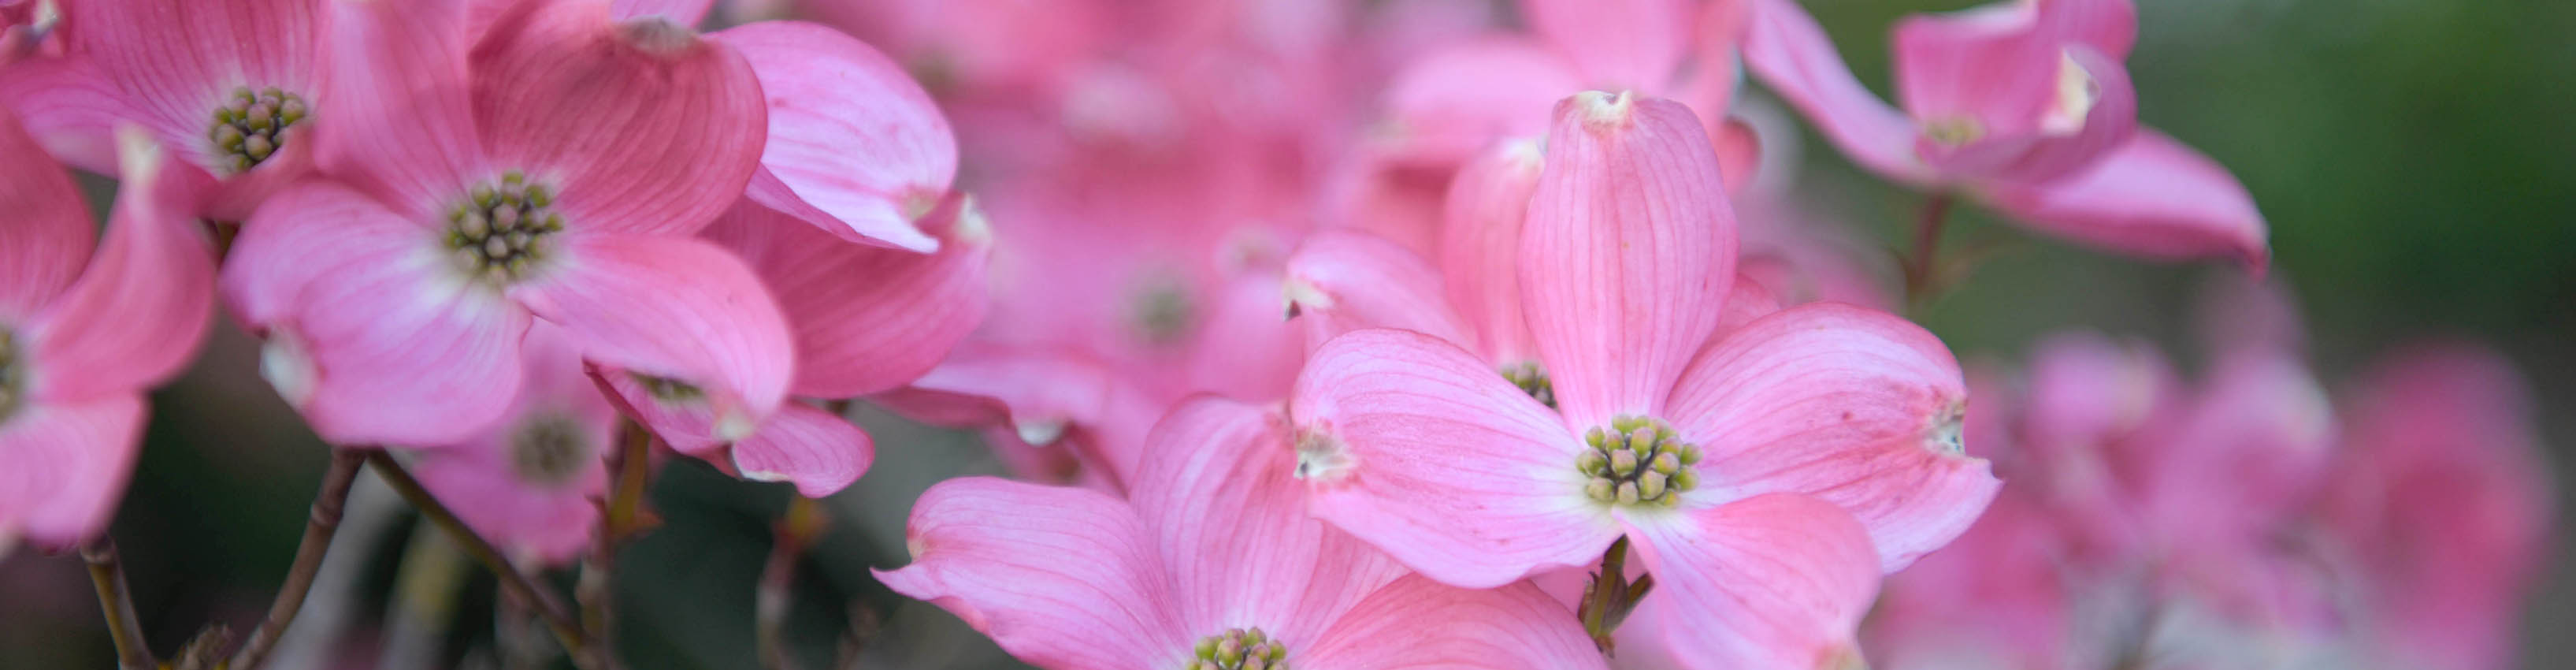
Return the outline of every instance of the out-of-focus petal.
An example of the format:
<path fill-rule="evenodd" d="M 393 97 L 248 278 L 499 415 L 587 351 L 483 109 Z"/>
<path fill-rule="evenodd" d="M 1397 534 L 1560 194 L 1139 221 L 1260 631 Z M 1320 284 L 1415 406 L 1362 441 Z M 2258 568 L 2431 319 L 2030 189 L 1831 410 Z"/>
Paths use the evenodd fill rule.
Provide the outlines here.
<path fill-rule="evenodd" d="M 1690 670 L 1800 670 L 1860 667 L 1854 629 L 1876 595 L 1880 570 L 1865 529 L 1834 505 L 1792 494 L 1766 494 L 1730 503 L 1631 524 L 1640 557 L 1657 582 L 1638 616 L 1665 617 L 1666 642 Z"/>
<path fill-rule="evenodd" d="M 608 476 L 602 457 L 613 445 L 619 420 L 617 413 L 590 378 L 576 346 L 560 329 L 539 323 L 526 334 L 521 393 L 510 415 L 484 434 L 452 447 L 421 451 L 409 467 L 428 489 L 480 534 L 509 551 L 531 553 L 554 564 L 567 561 L 588 546 L 599 509 L 590 499 L 603 496 Z"/>
<path fill-rule="evenodd" d="M 754 178 L 747 197 L 851 241 L 922 251 L 935 249 L 940 241 L 920 229 L 917 221 L 940 202 L 957 170 L 958 150 L 954 133 L 927 93 L 902 68 L 864 43 L 822 25 L 793 21 L 769 21 L 735 27 L 708 36 L 738 49 L 758 77 L 767 101 L 768 132 L 760 163 L 770 179 Z"/>
<path fill-rule="evenodd" d="M 946 481 L 931 488 L 916 502 L 906 532 L 913 563 L 894 571 L 872 571 L 880 582 L 896 592 L 942 606 L 1022 660 L 1045 668 L 1156 668 L 1181 662 L 1193 641 L 1180 627 L 1179 610 L 1152 538 L 1127 503 L 1093 491 L 1043 486 L 986 478 Z"/>
<path fill-rule="evenodd" d="M 1326 230 L 1309 237 L 1288 261 L 1286 288 L 1290 308 L 1305 328 L 1310 346 L 1316 346 L 1338 334 L 1362 328 L 1397 328 L 1416 331 L 1466 346 L 1473 338 L 1444 300 L 1441 277 L 1426 261 L 1403 247 L 1371 235 L 1341 230 Z"/>
<path fill-rule="evenodd" d="M 76 54 L 62 57 L 34 58 L 9 63 L 0 70 L 0 107 L 7 107 L 50 154 L 76 167 L 98 174 L 115 174 L 117 154 L 114 129 L 118 120 L 138 118 L 144 113 L 134 107 L 90 58 Z"/>
<path fill-rule="evenodd" d="M 1488 365 L 1450 343 L 1406 330 L 1361 330 L 1334 338 L 1311 356 L 1290 402 L 1298 433 L 1298 475 L 1308 483 L 1314 513 L 1436 580 L 1471 588 L 1491 588 L 1546 570 L 1585 565 L 1598 556 L 1619 532 L 1607 511 L 1582 493 L 1587 478 L 1575 466 L 1575 454 L 1584 446 L 1554 415 Z"/>
<path fill-rule="evenodd" d="M 1911 120 L 1864 88 L 1839 56 L 1821 28 L 1792 0 L 1753 0 L 1754 6 L 1744 45 L 1744 60 L 1751 73 L 1816 125 L 1819 131 L 1855 162 L 1890 179 L 1919 185 L 1932 177 L 1912 154 L 1918 130 Z"/>
<path fill-rule="evenodd" d="M 1037 445 L 1050 444 L 1073 423 L 1100 419 L 1112 393 L 1110 375 L 1098 361 L 1077 354 L 1051 350 L 974 344 L 970 342 L 912 384 L 916 390 L 956 396 L 954 400 L 989 399 L 1001 406 L 1004 420 L 1027 442 Z M 899 409 L 922 420 L 950 424 L 980 412 L 960 414 L 952 403 L 937 403 L 948 407 L 925 405 Z"/>
<path fill-rule="evenodd" d="M 103 532 L 124 491 L 137 454 L 145 404 L 138 394 L 123 394 L 69 403 L 45 403 L 20 406 L 11 416 L 0 418 L 0 460 L 10 465 L 0 471 L 0 529 L 14 528 L 37 544 L 67 549 Z"/>
<path fill-rule="evenodd" d="M 1899 103 L 1910 115 L 1930 123 L 1967 123 L 1966 127 L 1997 134 L 2021 134 L 2056 97 L 2059 73 L 2059 45 L 2051 36 L 2035 29 L 2038 3 L 1998 3 L 1945 14 L 1916 14 L 1901 18 L 1892 31 L 1893 74 Z"/>
<path fill-rule="evenodd" d="M 732 445 L 731 452 L 735 472 L 748 480 L 791 482 L 802 496 L 819 498 L 838 492 L 862 476 L 872 462 L 875 451 L 871 437 L 843 417 L 800 403 L 787 403 L 750 435 Z"/>
<path fill-rule="evenodd" d="M 1607 667 L 1604 659 L 1583 632 L 1574 613 L 1526 581 L 1490 590 L 1471 590 L 1445 585 L 1420 575 L 1409 575 L 1380 589 L 1348 611 L 1310 647 L 1288 660 L 1296 665 L 1357 670 L 1391 670 L 1413 668 L 1475 668 L 1495 670 L 1587 670 Z"/>
<path fill-rule="evenodd" d="M 742 260 L 711 243 L 697 239 L 625 234 L 565 235 L 559 266 L 511 288 L 509 294 L 542 318 L 562 326 L 581 342 L 588 361 L 693 385 L 713 407 L 715 438 L 723 442 L 742 438 L 780 406 L 794 370 L 794 350 L 786 322 L 773 299 Z"/>
<path fill-rule="evenodd" d="M 1448 298 L 1476 335 L 1476 342 L 1464 342 L 1495 363 L 1535 362 L 1537 351 L 1523 314 L 1519 277 L 1522 228 L 1544 159 L 1540 145 L 1535 140 L 1513 139 L 1497 144 L 1463 166 L 1450 184 L 1441 230 L 1440 265 Z"/>
<path fill-rule="evenodd" d="M 1534 31 L 1572 59 L 1587 86 L 1611 90 L 1632 89 L 1659 90 L 1670 80 L 1681 63 L 1692 37 L 1694 12 L 1685 0 L 1534 0 L 1522 6 Z"/>
<path fill-rule="evenodd" d="M 969 202 L 942 208 L 942 232 L 951 242 L 931 254 L 849 243 L 745 198 L 704 233 L 759 269 L 794 329 L 799 369 L 790 392 L 804 397 L 843 398 L 892 390 L 926 374 L 984 318 L 990 302 L 984 277 L 991 246 L 988 226 Z"/>
<path fill-rule="evenodd" d="M 209 323 L 215 267 L 207 240 L 191 209 L 206 189 L 202 174 L 176 162 L 135 128 L 124 130 L 123 182 L 102 243 L 82 274 L 37 318 L 26 324 L 38 368 L 27 392 L 39 399 L 70 401 L 124 394 L 165 381 L 192 359 Z"/>
<path fill-rule="evenodd" d="M 0 211 L 9 212 L 10 224 L 0 227 L 0 321 L 16 323 L 37 313 L 74 281 L 90 258 L 94 241 L 90 213 L 64 167 L 44 157 L 43 150 L 6 110 L 0 110 L 0 155 L 13 157 L 0 164 Z"/>
<path fill-rule="evenodd" d="M 630 20 L 655 17 L 659 17 L 679 26 L 693 26 L 702 21 L 714 4 L 714 0 L 611 0 L 611 15 L 620 20 Z"/>
<path fill-rule="evenodd" d="M 1696 116 L 1680 103 L 1589 91 L 1559 102 L 1545 162 L 1531 202 L 1520 251 L 1523 307 L 1568 426 L 1604 425 L 1615 415 L 1654 415 L 1677 374 L 1713 332 L 1735 274 L 1736 227 L 1713 148 Z"/>
<path fill-rule="evenodd" d="M 1394 127 L 1392 141 L 1400 157 L 1445 165 L 1466 159 L 1498 138 L 1536 135 L 1546 130 L 1550 105 L 1582 87 L 1582 81 L 1562 57 L 1535 42 L 1517 39 L 1493 38 L 1463 42 L 1426 56 L 1400 71 L 1389 85 L 1387 106 Z"/>
<path fill-rule="evenodd" d="M 2220 165 L 2168 136 L 2142 128 L 2129 140 L 2083 171 L 2046 183 L 2005 182 L 1986 185 L 1983 195 L 1996 207 L 2038 229 L 2090 245 L 2122 253 L 2161 258 L 2228 256 L 2259 270 L 2269 259 L 2265 222 L 2241 184 Z"/>
<path fill-rule="evenodd" d="M 1778 492 L 1803 493 L 1842 507 L 1869 529 L 1884 569 L 1893 572 L 1952 540 L 1978 517 L 1999 486 L 1986 461 L 1965 455 L 1960 437 L 1967 393 L 1958 366 L 1945 347 L 1927 331 L 1892 315 L 1838 304 L 1818 303 L 1793 308 L 1755 321 L 1721 341 L 1694 362 L 1673 393 L 1669 419 L 1684 437 L 1703 446 L 1709 456 L 1698 467 L 1715 489 L 1738 495 Z"/>
<path fill-rule="evenodd" d="M 532 182 L 556 188 L 555 203 L 573 228 L 594 231 L 685 234 L 702 228 L 740 196 L 758 164 L 767 121 L 759 83 L 747 61 L 730 47 L 698 36 L 687 28 L 656 17 L 614 23 L 601 5 L 585 2 L 549 2 L 499 19 L 471 55 L 474 115 L 496 168 L 524 170 Z"/>
<path fill-rule="evenodd" d="M 470 179 L 484 178 L 487 169 L 469 101 L 466 64 L 465 4 L 459 0 L 415 0 L 399 2 L 333 0 L 328 8 L 327 68 L 315 113 L 315 162 L 322 172 L 380 200 L 398 215 L 426 220 L 467 196 Z"/>

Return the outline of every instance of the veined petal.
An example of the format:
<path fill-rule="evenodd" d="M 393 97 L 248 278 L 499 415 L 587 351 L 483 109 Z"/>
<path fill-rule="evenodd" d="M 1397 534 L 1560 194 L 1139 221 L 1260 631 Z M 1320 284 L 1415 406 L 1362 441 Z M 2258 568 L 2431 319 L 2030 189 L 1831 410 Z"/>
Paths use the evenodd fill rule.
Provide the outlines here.
<path fill-rule="evenodd" d="M 1544 158 L 1538 141 L 1515 138 L 1498 143 L 1463 166 L 1449 185 L 1441 230 L 1440 265 L 1447 295 L 1474 333 L 1476 350 L 1497 363 L 1533 362 L 1538 354 L 1523 313 L 1519 278 L 1521 235 L 1531 195 L 1538 181 Z"/>
<path fill-rule="evenodd" d="M 1646 569 L 1656 578 L 1656 588 L 1645 600 L 1640 616 L 1665 617 L 1666 643 L 1689 670 L 1810 670 L 1860 667 L 1854 629 L 1876 595 L 1880 572 L 1865 530 L 1838 507 L 1814 499 L 1788 494 L 1769 494 L 1635 524 L 1631 532 Z"/>
<path fill-rule="evenodd" d="M 8 63 L 0 71 L 0 107 L 7 107 L 46 150 L 60 160 L 95 174 L 115 174 L 117 153 L 113 130 L 120 119 L 140 118 L 145 113 L 134 108 L 91 58 L 78 53 L 59 57 L 31 58 Z"/>
<path fill-rule="evenodd" d="M 1362 328 L 1397 328 L 1416 331 L 1465 346 L 1474 343 L 1470 333 L 1444 301 L 1441 278 L 1429 264 L 1406 248 L 1368 234 L 1331 228 L 1309 236 L 1287 262 L 1286 290 L 1290 308 L 1305 328 L 1310 346 L 1316 346 L 1338 334 Z"/>
<path fill-rule="evenodd" d="M 1191 641 L 1180 627 L 1177 605 L 1153 540 L 1128 504 L 1093 491 L 1034 485 L 981 477 L 947 481 L 930 488 L 915 505 L 905 534 L 914 562 L 900 570 L 871 572 L 891 590 L 944 607 L 1023 661 L 1044 667 L 1094 669 L 1180 667 Z"/>
<path fill-rule="evenodd" d="M 1811 303 L 1756 320 L 1714 345 L 1692 364 L 1673 393 L 1669 419 L 1685 438 L 1706 448 L 1708 460 L 1698 465 L 1713 495 L 1735 497 L 1773 492 L 1802 493 L 1842 507 L 1869 529 L 1884 569 L 1893 572 L 1957 536 L 1976 519 L 1999 486 L 1985 460 L 1966 456 L 1959 440 L 1967 394 L 1958 365 L 1933 335 L 1892 315 L 1835 303 Z"/>
<path fill-rule="evenodd" d="M 468 97 L 466 8 L 462 0 L 331 0 L 328 10 L 328 74 L 316 104 L 315 162 L 322 172 L 380 200 L 400 215 L 426 222 L 468 194 L 469 179 L 483 179 L 488 171 Z"/>
<path fill-rule="evenodd" d="M 1694 26 L 1693 13 L 1684 0 L 1534 0 L 1522 6 L 1535 33 L 1569 56 L 1589 87 L 1613 90 L 1630 89 L 1661 90 L 1670 82 L 1689 48 Z"/>
<path fill-rule="evenodd" d="M 745 198 L 703 234 L 736 253 L 761 272 L 793 328 L 799 366 L 791 392 L 801 396 L 842 398 L 888 391 L 924 376 L 983 319 L 990 304 L 984 274 L 992 246 L 985 222 L 969 203 L 942 208 L 946 235 L 955 241 L 930 254 L 850 243 Z"/>
<path fill-rule="evenodd" d="M 795 21 L 767 21 L 738 26 L 708 36 L 738 49 L 757 76 L 767 100 L 768 134 L 759 163 L 773 179 L 754 179 L 747 197 L 851 241 L 921 251 L 934 250 L 940 243 L 916 223 L 941 201 L 957 171 L 958 151 L 954 133 L 932 99 L 900 66 L 864 43 L 822 25 Z"/>
<path fill-rule="evenodd" d="M 713 437 L 720 442 L 743 438 L 779 407 L 794 369 L 793 343 L 776 303 L 741 259 L 708 242 L 697 239 L 625 234 L 572 234 L 566 231 L 558 267 L 510 289 L 510 295 L 540 317 L 566 328 L 582 345 L 586 360 L 684 383 L 703 395 L 714 415 Z"/>
<path fill-rule="evenodd" d="M 1295 666 L 1364 670 L 1390 670 L 1420 668 L 1475 668 L 1493 670 L 1584 670 L 1606 668 L 1606 663 L 1581 628 L 1575 614 L 1527 581 L 1488 590 L 1471 590 L 1445 585 L 1420 575 L 1409 575 L 1377 590 L 1340 617 L 1314 644 L 1289 658 Z"/>
<path fill-rule="evenodd" d="M 555 203 L 572 227 L 588 231 L 683 234 L 701 229 L 739 197 L 757 167 L 767 121 L 760 86 L 749 64 L 733 49 L 657 17 L 613 23 L 601 5 L 584 2 L 552 2 L 498 20 L 471 55 L 474 115 L 496 166 L 525 170 L 532 181 L 557 185 Z"/>
<path fill-rule="evenodd" d="M 315 0 L 203 0 L 175 3 L 146 0 L 83 0 L 65 3 L 73 50 L 94 57 L 101 69 L 153 123 L 140 118 L 128 120 L 153 125 L 175 122 L 202 130 L 216 101 L 236 88 L 278 87 L 297 92 L 309 91 L 321 66 L 316 53 L 323 25 Z"/>
<path fill-rule="evenodd" d="M 1737 251 L 1736 225 L 1712 146 L 1697 117 L 1680 103 L 1589 91 L 1559 102 L 1544 166 L 1531 201 L 1520 252 L 1523 307 L 1568 426 L 1603 425 L 1615 415 L 1655 415 L 1675 376 L 1713 333 L 1734 276 Z"/>
<path fill-rule="evenodd" d="M 846 419 L 804 404 L 791 402 L 784 405 L 749 436 L 731 445 L 732 468 L 739 476 L 756 481 L 784 481 L 793 483 L 801 495 L 817 498 L 837 493 L 865 473 L 875 454 L 872 438 Z"/>
<path fill-rule="evenodd" d="M 714 4 L 714 0 L 611 0 L 611 15 L 620 20 L 629 20 L 653 17 L 659 17 L 679 26 L 693 26 L 701 22 Z"/>
<path fill-rule="evenodd" d="M 1398 157 L 1444 165 L 1463 161 L 1498 138 L 1541 134 L 1547 126 L 1547 112 L 1554 101 L 1582 88 L 1582 81 L 1563 57 L 1528 39 L 1493 38 L 1460 42 L 1423 57 L 1396 74 L 1388 86 L 1387 105 L 1394 128 L 1392 141 Z"/>
<path fill-rule="evenodd" d="M 177 373 L 193 357 L 210 321 L 214 264 L 208 243 L 191 209 L 206 188 L 202 174 L 173 160 L 135 127 L 125 129 L 124 180 L 102 244 L 80 276 L 38 316 L 26 324 L 38 368 L 27 392 L 39 400 L 70 401 L 124 394 L 156 384 Z"/>
<path fill-rule="evenodd" d="M 1916 14 L 1901 18 L 1892 31 L 1893 71 L 1898 101 L 1911 116 L 1929 123 L 1963 122 L 1988 134 L 2020 134 L 2026 131 L 2055 97 L 2059 75 L 2059 42 L 2037 27 L 2037 3 L 1996 3 L 1947 14 Z"/>
<path fill-rule="evenodd" d="M 1335 618 L 1405 570 L 1381 552 L 1305 513 L 1305 487 L 1294 478 L 1298 458 L 1285 417 L 1267 408 L 1205 394 L 1181 402 L 1149 434 L 1130 499 L 1150 534 L 1159 541 L 1164 563 L 1171 572 L 1185 630 L 1206 631 L 1255 626 L 1293 644 L 1313 644 Z"/>
<path fill-rule="evenodd" d="M 1917 154 L 1933 169 L 1953 178 L 2040 182 L 2055 179 L 2087 167 L 2114 148 L 2128 141 L 2136 129 L 2134 91 L 2125 69 L 2084 44 L 2070 44 L 2059 51 L 2026 57 L 2046 63 L 2013 66 L 2052 73 L 2048 98 L 2032 110 L 2014 110 L 2026 118 L 1981 121 L 1975 138 L 1957 144 L 1926 136 L 1917 138 Z M 2006 67 L 1999 64 L 1976 64 L 1973 68 Z"/>
<path fill-rule="evenodd" d="M 125 488 L 137 455 L 145 404 L 139 395 L 131 393 L 69 403 L 39 403 L 22 406 L 11 416 L 0 420 L 0 459 L 10 466 L 0 470 L 0 529 L 12 528 L 41 545 L 58 548 L 72 547 L 104 531 Z"/>
<path fill-rule="evenodd" d="M 2269 261 L 2265 222 L 2241 184 L 2220 165 L 2161 132 L 2141 128 L 2131 139 L 2080 172 L 2046 183 L 1995 183 L 1984 187 L 1985 198 L 2001 210 L 2037 229 L 2108 250 L 2154 258 L 2230 256 L 2257 270 Z"/>
<path fill-rule="evenodd" d="M 1750 0 L 1755 3 L 1743 47 L 1745 63 L 1752 74 L 1816 125 L 1819 131 L 1853 161 L 1887 178 L 1919 186 L 1933 177 L 1912 154 L 1918 130 L 1912 121 L 1861 85 L 1817 24 L 1794 0 Z"/>
<path fill-rule="evenodd" d="M 1334 338 L 1313 354 L 1298 380 L 1291 407 L 1298 432 L 1298 476 L 1307 482 L 1312 512 L 1437 580 L 1469 588 L 1491 588 L 1549 569 L 1586 565 L 1618 534 L 1607 511 L 1583 495 L 1586 478 L 1575 466 L 1575 454 L 1584 446 L 1547 409 L 1504 378 L 1498 370 L 1451 344 L 1407 330 L 1360 330 Z"/>
<path fill-rule="evenodd" d="M 89 211 L 64 167 L 46 158 L 37 143 L 5 109 L 0 109 L 0 155 L 13 157 L 0 164 L 0 211 L 9 212 L 10 224 L 0 227 L 0 322 L 17 323 L 44 308 L 80 275 L 92 252 L 94 238 Z"/>

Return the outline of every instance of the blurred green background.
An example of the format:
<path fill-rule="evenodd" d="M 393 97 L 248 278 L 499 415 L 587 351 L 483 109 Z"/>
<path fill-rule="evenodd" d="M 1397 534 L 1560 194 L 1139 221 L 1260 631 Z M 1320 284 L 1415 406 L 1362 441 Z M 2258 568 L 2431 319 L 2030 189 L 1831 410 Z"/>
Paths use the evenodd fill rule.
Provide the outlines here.
<path fill-rule="evenodd" d="M 2566 80 L 2576 69 L 2576 3 L 2441 2 L 2426 0 L 2139 0 L 2142 28 L 2131 66 L 2143 120 L 2210 154 L 2244 181 L 2273 227 L 2274 272 L 2293 287 L 2305 311 L 2316 364 L 2330 389 L 2391 346 L 2428 336 L 2469 336 L 2494 344 L 2518 363 L 2535 390 L 2544 440 L 2565 483 L 2576 438 L 2576 146 L 2576 99 Z M 153 647 L 167 653 L 208 620 L 251 626 L 290 559 L 326 454 L 257 377 L 254 343 L 227 328 L 185 380 L 158 393 L 142 465 L 114 526 Z M 685 459 L 667 467 L 651 498 L 668 523 L 627 550 L 619 576 L 625 656 L 638 668 L 752 668 L 752 593 L 786 489 L 733 481 Z M 854 488 L 828 500 L 834 528 L 801 566 L 794 631 L 810 668 L 821 666 L 852 602 L 883 619 L 866 652 L 868 668 L 1007 667 L 1009 660 L 937 608 L 906 602 L 877 586 L 866 571 L 902 563 L 902 521 L 914 496 L 940 477 L 1000 470 L 967 436 L 922 428 L 862 409 L 880 444 L 878 465 Z M 1966 358 L 2015 361 L 2036 336 L 2073 326 L 2151 337 L 2191 365 L 2194 294 L 2228 266 L 2146 264 L 2032 238 L 1972 207 L 1955 213 L 1951 245 L 1999 244 L 2002 251 L 1959 288 L 1918 315 Z M 0 667 L 108 667 L 113 659 L 77 558 L 19 550 L 0 566 Z M 350 631 L 382 628 L 414 521 L 380 490 L 360 492 L 339 591 L 318 591 L 314 607 Z M 1921 199 L 1862 176 L 1810 134 L 1800 188 L 1857 229 L 1895 245 Z M 437 667 L 481 662 L 496 639 L 489 578 L 453 559 L 449 569 L 412 571 L 462 581 L 445 623 L 388 637 L 431 642 L 428 653 L 392 653 Z M 1903 13 L 1969 6 L 1957 0 L 1808 0 L 1864 83 L 1887 92 L 1886 28 Z M 2576 580 L 2561 532 L 2557 571 L 2527 618 L 2525 668 L 2576 668 L 2576 637 L 2547 634 L 2576 624 Z M 373 668 L 386 649 L 332 649 L 300 667 Z"/>

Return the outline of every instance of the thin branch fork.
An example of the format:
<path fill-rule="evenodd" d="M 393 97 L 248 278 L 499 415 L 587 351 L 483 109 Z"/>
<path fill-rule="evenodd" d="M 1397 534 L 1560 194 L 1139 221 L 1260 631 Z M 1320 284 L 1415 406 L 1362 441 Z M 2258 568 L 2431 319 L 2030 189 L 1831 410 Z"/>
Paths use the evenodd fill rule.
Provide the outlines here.
<path fill-rule="evenodd" d="M 224 667 L 245 670 L 256 667 L 265 659 L 297 615 L 307 597 L 340 524 L 352 485 L 370 450 L 352 449 L 332 449 L 332 460 L 311 509 L 307 526 L 288 574 L 266 617 Z"/>
<path fill-rule="evenodd" d="M 148 648 L 131 597 L 131 593 L 113 540 L 103 536 L 79 548 L 80 554 L 87 565 L 117 652 L 121 670 L 152 670 L 160 664 Z"/>
<path fill-rule="evenodd" d="M 513 566 L 490 542 L 474 532 L 388 454 L 382 451 L 369 451 L 365 461 L 395 490 L 425 518 L 436 524 L 470 555 L 493 573 L 505 591 L 524 602 L 547 623 L 549 628 L 574 659 L 588 659 L 593 646 L 559 596 L 547 588 L 542 588 Z"/>

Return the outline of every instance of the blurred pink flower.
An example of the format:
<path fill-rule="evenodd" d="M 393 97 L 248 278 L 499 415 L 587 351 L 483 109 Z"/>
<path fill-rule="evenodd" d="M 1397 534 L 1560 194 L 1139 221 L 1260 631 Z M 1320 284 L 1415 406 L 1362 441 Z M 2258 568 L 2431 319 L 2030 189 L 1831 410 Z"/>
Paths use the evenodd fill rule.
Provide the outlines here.
<path fill-rule="evenodd" d="M 89 210 L 64 167 L 45 159 L 36 141 L 5 110 L 0 113 L 0 175 L 0 211 L 8 212 L 7 224 L 0 224 L 0 464 L 0 549 L 20 535 L 49 548 L 69 548 L 102 532 L 121 496 L 138 451 L 147 390 L 179 372 L 193 356 L 209 322 L 213 265 L 209 245 L 189 208 L 208 186 L 202 176 L 176 163 L 138 127 L 119 130 L 122 186 L 102 240 L 95 242 Z"/>
<path fill-rule="evenodd" d="M 1290 406 L 1299 428 L 1299 469 L 1315 513 L 1437 580 L 1466 587 L 1488 587 L 1589 563 L 1622 535 L 1635 542 L 1658 587 L 1643 613 L 1669 618 L 1667 646 L 1701 667 L 1812 668 L 1853 655 L 1851 631 L 1876 591 L 1877 577 L 1946 542 L 1973 521 L 1996 486 L 1983 461 L 1962 456 L 1957 441 L 1964 392 L 1955 363 L 1937 339 L 1896 317 L 1842 305 L 1808 305 L 1753 320 L 1712 344 L 1709 337 L 1724 325 L 1735 256 L 1734 226 L 1706 134 L 1689 109 L 1677 103 L 1595 92 L 1562 101 L 1522 238 L 1518 281 L 1545 389 L 1517 385 L 1473 354 L 1436 337 L 1400 330 L 1360 330 L 1332 339 L 1311 356 Z"/>
<path fill-rule="evenodd" d="M 1899 111 L 1886 105 L 1854 78 L 1820 28 L 1793 0 L 1753 0 L 1742 50 L 1750 71 L 1810 120 L 1852 160 L 1887 178 L 1921 188 L 1969 192 L 2040 230 L 2108 249 L 2152 257 L 2231 256 L 2258 268 L 2268 260 L 2264 222 L 2243 187 L 2219 165 L 2167 136 L 2136 128 L 2134 94 L 2122 64 L 2134 40 L 2137 18 L 2128 0 L 2061 0 L 1999 3 L 1951 14 L 1909 17 L 1893 33 Z"/>
<path fill-rule="evenodd" d="M 420 451 L 412 469 L 422 483 L 475 531 L 505 551 L 559 564 L 575 557 L 588 545 L 599 514 L 593 499 L 604 497 L 608 475 L 602 457 L 615 443 L 619 416 L 588 375 L 574 343 L 557 328 L 541 324 L 529 328 L 520 397 L 503 419 L 484 434 L 445 448 Z"/>
<path fill-rule="evenodd" d="M 765 118 L 753 72 L 733 50 L 657 18 L 617 22 L 599 2 L 551 2 L 519 4 L 468 54 L 464 6 L 450 1 L 331 4 L 333 59 L 315 148 L 321 170 L 338 181 L 301 183 L 270 200 L 249 220 L 222 280 L 235 311 L 270 337 L 264 372 L 324 438 L 340 443 L 446 444 L 484 432 L 511 406 L 519 380 L 523 334 L 533 316 L 563 327 L 591 362 L 684 384 L 707 399 L 719 438 L 739 438 L 778 407 L 789 385 L 794 351 L 776 304 L 742 260 L 706 241 L 688 238 L 734 202 L 757 165 Z"/>
<path fill-rule="evenodd" d="M 1449 667 L 1558 669 L 1604 667 L 1569 611 L 1526 582 L 1488 590 L 1460 589 L 1409 574 L 1371 548 L 1303 514 L 1301 486 L 1288 477 L 1297 458 L 1285 421 L 1275 410 L 1204 396 L 1184 402 L 1155 427 L 1132 496 L 1125 501 L 1093 491 L 975 478 L 942 482 L 918 501 L 906 534 L 913 564 L 876 575 L 894 591 L 943 606 L 1026 662 L 1057 670 L 1153 667 L 1270 667 L 1379 668 Z"/>

